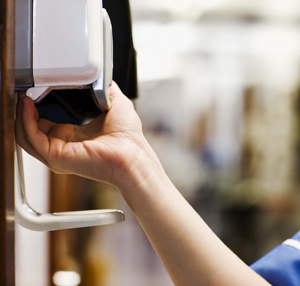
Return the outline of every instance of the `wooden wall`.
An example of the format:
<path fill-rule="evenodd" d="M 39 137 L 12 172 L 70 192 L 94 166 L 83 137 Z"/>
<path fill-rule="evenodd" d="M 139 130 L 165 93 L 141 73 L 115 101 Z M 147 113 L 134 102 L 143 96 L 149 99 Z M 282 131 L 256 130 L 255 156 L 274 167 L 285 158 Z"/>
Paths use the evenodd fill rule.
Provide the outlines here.
<path fill-rule="evenodd" d="M 0 0 L 0 52 L 1 56 L 0 69 L 0 234 L 0 286 L 15 286 L 14 251 L 14 141 L 14 127 L 15 105 L 14 82 L 14 59 L 15 11 L 15 0 Z"/>

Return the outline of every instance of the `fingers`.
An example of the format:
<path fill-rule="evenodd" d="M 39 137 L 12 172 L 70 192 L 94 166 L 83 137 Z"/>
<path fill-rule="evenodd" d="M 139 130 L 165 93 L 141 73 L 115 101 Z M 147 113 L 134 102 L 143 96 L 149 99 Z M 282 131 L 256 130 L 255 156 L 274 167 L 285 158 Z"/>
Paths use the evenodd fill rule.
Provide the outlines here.
<path fill-rule="evenodd" d="M 17 109 L 17 113 L 15 126 L 16 136 L 16 140 L 17 144 L 23 148 L 26 152 L 40 161 L 48 167 L 54 172 L 60 174 L 66 173 L 64 171 L 60 170 L 49 165 L 49 164 L 34 148 L 31 143 L 27 140 L 25 132 L 23 127 L 22 116 L 22 112 L 23 104 L 22 100 L 26 93 L 22 92 L 21 91 L 18 95 Z M 38 118 L 38 114 L 35 113 L 35 118 Z"/>
<path fill-rule="evenodd" d="M 118 126 L 119 122 L 125 123 L 125 121 L 122 115 L 123 114 L 127 113 L 128 110 L 126 101 L 130 101 L 122 92 L 116 83 L 113 81 L 111 86 L 109 90 L 109 95 L 111 102 L 112 106 L 110 110 L 106 113 L 102 114 L 88 124 L 80 126 L 80 128 L 84 134 L 91 138 L 89 139 L 94 139 L 99 136 L 104 135 L 108 133 Z"/>
<path fill-rule="evenodd" d="M 23 103 L 22 105 L 22 100 L 25 95 L 25 93 L 24 92 L 20 92 L 18 96 L 17 110 L 17 114 L 15 127 L 16 131 L 16 140 L 18 144 L 19 145 L 28 153 L 39 160 L 46 165 L 47 165 L 47 163 L 45 159 L 35 150 L 31 144 L 27 139 L 24 130 L 22 120 L 22 109 Z"/>
<path fill-rule="evenodd" d="M 36 114 L 36 110 L 32 99 L 28 97 L 23 97 L 22 100 L 23 107 L 22 114 L 22 119 L 24 131 L 26 135 L 26 137 L 33 147 L 43 158 L 46 158 L 49 151 L 49 142 L 48 138 L 45 133 L 44 133 L 38 128 L 38 124 L 37 122 L 38 118 Z"/>
<path fill-rule="evenodd" d="M 41 130 L 39 128 L 37 120 L 39 120 L 40 124 L 43 130 L 47 132 L 52 128 L 55 124 L 46 120 L 40 120 L 36 109 L 33 100 L 30 98 L 25 96 L 22 99 L 21 121 L 22 125 L 22 129 L 21 133 L 23 133 L 22 143 L 20 146 L 31 155 L 38 159 L 56 173 L 66 173 L 66 172 L 57 167 L 56 164 L 52 164 L 51 156 L 50 151 L 50 143 L 48 138 L 46 134 Z M 56 154 L 62 150 L 64 143 L 62 140 L 57 140 L 52 143 L 53 147 L 56 151 Z M 20 129 L 20 123 L 19 126 Z"/>
<path fill-rule="evenodd" d="M 113 81 L 109 91 L 110 96 L 111 95 L 113 95 L 119 92 L 120 93 L 122 93 L 119 87 L 116 82 Z"/>
<path fill-rule="evenodd" d="M 128 104 L 132 105 L 131 99 L 130 101 L 122 92 L 117 84 L 113 81 L 112 86 L 110 88 L 109 92 L 110 98 L 112 102 L 115 101 L 124 103 L 125 102 L 130 103 Z"/>

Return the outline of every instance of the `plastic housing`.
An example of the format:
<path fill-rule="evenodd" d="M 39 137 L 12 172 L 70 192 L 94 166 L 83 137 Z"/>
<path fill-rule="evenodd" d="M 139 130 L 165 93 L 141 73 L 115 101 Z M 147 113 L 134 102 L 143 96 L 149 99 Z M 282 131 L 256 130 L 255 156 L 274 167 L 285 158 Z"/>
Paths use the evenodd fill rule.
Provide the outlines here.
<path fill-rule="evenodd" d="M 90 84 L 97 80 L 101 74 L 103 67 L 103 59 L 102 55 L 103 45 L 103 30 L 102 1 L 96 0 L 34 0 L 33 5 L 33 67 L 34 83 L 35 87 L 56 86 L 77 86 Z"/>

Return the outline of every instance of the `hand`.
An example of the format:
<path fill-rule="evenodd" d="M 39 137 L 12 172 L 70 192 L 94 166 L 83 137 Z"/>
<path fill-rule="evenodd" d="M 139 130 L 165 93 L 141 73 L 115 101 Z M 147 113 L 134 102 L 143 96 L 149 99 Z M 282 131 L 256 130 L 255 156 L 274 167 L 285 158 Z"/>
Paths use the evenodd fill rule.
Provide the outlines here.
<path fill-rule="evenodd" d="M 140 120 L 134 109 L 132 102 L 125 96 L 121 92 L 117 85 L 114 83 L 110 90 L 110 98 L 112 102 L 112 107 L 110 111 L 101 115 L 90 123 L 82 126 L 78 126 L 67 124 L 56 124 L 44 119 L 40 119 L 32 99 L 23 94 L 19 95 L 17 110 L 16 129 L 16 139 L 18 144 L 27 152 L 45 164 L 56 173 L 68 173 L 75 174 L 116 185 L 129 171 L 133 162 L 135 162 L 147 144 L 142 133 L 142 128 Z"/>

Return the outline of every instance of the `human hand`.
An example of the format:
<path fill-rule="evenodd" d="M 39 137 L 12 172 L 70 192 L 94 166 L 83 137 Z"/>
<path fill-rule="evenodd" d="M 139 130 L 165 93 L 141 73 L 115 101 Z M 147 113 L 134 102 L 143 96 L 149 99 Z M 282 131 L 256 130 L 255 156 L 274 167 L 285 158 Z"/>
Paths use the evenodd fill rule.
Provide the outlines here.
<path fill-rule="evenodd" d="M 32 99 L 23 94 L 19 95 L 17 110 L 16 129 L 16 139 L 18 144 L 27 152 L 45 164 L 56 173 L 70 173 L 105 182 L 115 185 L 119 185 L 128 174 L 133 164 L 136 165 L 145 150 L 147 143 L 142 133 L 142 128 L 140 120 L 134 109 L 132 102 L 125 96 L 121 92 L 117 85 L 114 83 L 110 90 L 110 98 L 112 102 L 112 107 L 110 111 L 101 115 L 88 124 L 82 126 L 78 126 L 67 124 L 56 124 L 44 119 L 40 119 Z"/>

